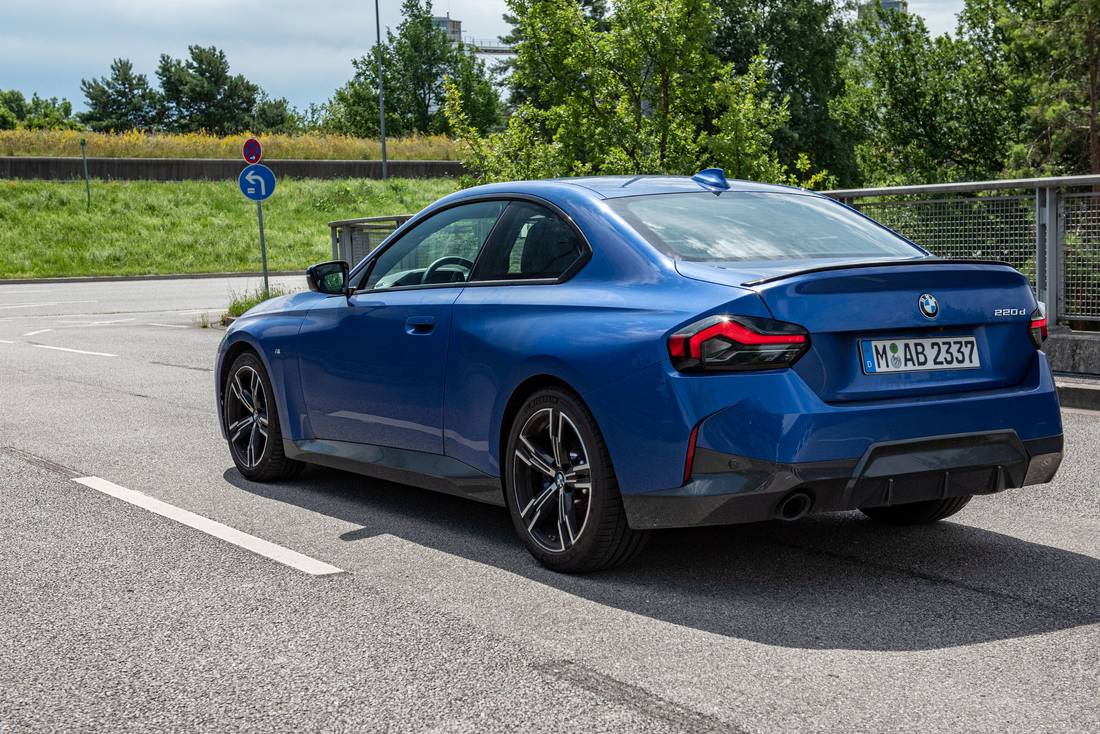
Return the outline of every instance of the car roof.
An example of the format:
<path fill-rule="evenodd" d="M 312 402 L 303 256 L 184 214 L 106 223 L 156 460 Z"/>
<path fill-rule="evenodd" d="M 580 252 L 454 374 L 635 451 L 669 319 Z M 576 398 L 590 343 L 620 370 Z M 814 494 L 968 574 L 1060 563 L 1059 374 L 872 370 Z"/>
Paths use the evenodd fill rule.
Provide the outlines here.
<path fill-rule="evenodd" d="M 732 179 L 728 181 L 729 189 L 719 190 L 708 187 L 688 176 L 645 175 L 641 176 L 599 176 L 520 181 L 482 185 L 461 191 L 462 196 L 500 194 L 528 194 L 553 198 L 555 194 L 575 195 L 580 194 L 599 199 L 611 199 L 645 195 L 702 192 L 724 193 L 728 191 L 808 194 L 818 196 L 808 190 L 787 186 Z"/>

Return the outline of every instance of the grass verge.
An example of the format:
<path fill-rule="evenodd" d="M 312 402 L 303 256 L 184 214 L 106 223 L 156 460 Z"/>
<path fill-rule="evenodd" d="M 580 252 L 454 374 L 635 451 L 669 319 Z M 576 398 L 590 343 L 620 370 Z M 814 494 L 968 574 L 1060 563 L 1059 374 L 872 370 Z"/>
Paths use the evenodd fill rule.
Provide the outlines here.
<path fill-rule="evenodd" d="M 86 210 L 83 181 L 63 182 L 0 180 L 0 278 L 165 274 L 259 271 L 260 255 L 255 205 L 241 197 L 235 181 L 92 181 L 92 209 Z M 270 270 L 298 270 L 331 257 L 328 221 L 344 218 L 412 213 L 459 186 L 453 179 L 327 180 L 282 178 L 275 193 L 264 205 L 264 220 Z"/>
<path fill-rule="evenodd" d="M 223 323 L 227 323 L 228 318 L 237 318 L 253 307 L 267 300 L 291 293 L 291 290 L 279 287 L 270 287 L 266 295 L 262 287 L 257 288 L 240 294 L 234 294 L 222 319 Z"/>

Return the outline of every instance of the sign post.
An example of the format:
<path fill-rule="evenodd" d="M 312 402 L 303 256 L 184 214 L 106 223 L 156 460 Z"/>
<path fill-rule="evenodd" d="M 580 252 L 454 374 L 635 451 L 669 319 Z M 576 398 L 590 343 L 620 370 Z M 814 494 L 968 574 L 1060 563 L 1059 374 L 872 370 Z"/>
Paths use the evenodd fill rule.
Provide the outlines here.
<path fill-rule="evenodd" d="M 259 233 L 265 298 L 269 297 L 269 282 L 262 206 L 262 202 L 273 194 L 276 186 L 275 174 L 267 167 L 258 162 L 262 157 L 262 150 L 258 141 L 250 139 L 244 144 L 243 156 L 250 164 L 243 169 L 238 178 L 239 188 L 245 197 L 256 202 Z"/>

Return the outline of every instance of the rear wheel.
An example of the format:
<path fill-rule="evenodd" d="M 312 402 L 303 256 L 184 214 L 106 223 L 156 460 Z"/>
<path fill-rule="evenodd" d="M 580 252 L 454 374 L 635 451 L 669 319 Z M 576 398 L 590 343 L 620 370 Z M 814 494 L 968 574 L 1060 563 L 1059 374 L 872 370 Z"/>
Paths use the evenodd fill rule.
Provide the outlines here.
<path fill-rule="evenodd" d="M 641 550 L 649 534 L 629 529 L 608 451 L 593 417 L 577 396 L 565 390 L 552 388 L 540 391 L 529 398 L 520 409 L 511 426 L 502 465 L 504 469 L 506 500 L 515 528 L 528 549 L 539 561 L 553 570 L 578 573 L 606 568 L 626 562 Z"/>
<path fill-rule="evenodd" d="M 263 365 L 255 354 L 246 351 L 233 362 L 223 393 L 224 422 L 231 454 L 238 471 L 248 479 L 261 482 L 292 478 L 301 472 L 305 464 L 286 457 L 283 449 L 281 427 L 278 410 L 271 384 Z"/>
<path fill-rule="evenodd" d="M 958 512 L 970 502 L 972 495 L 948 498 L 940 500 L 931 500 L 890 506 L 861 508 L 861 512 L 873 520 L 896 525 L 914 525 L 931 523 L 948 517 Z"/>

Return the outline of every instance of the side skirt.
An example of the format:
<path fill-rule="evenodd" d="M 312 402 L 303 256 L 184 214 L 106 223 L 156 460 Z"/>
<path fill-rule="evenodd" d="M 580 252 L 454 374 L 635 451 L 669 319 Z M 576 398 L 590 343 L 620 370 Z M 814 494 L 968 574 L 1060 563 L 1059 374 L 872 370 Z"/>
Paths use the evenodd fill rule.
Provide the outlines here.
<path fill-rule="evenodd" d="M 347 471 L 375 478 L 432 490 L 498 506 L 505 506 L 500 479 L 486 474 L 454 458 L 425 452 L 366 444 L 320 439 L 293 441 L 284 439 L 284 452 L 288 458 Z"/>

